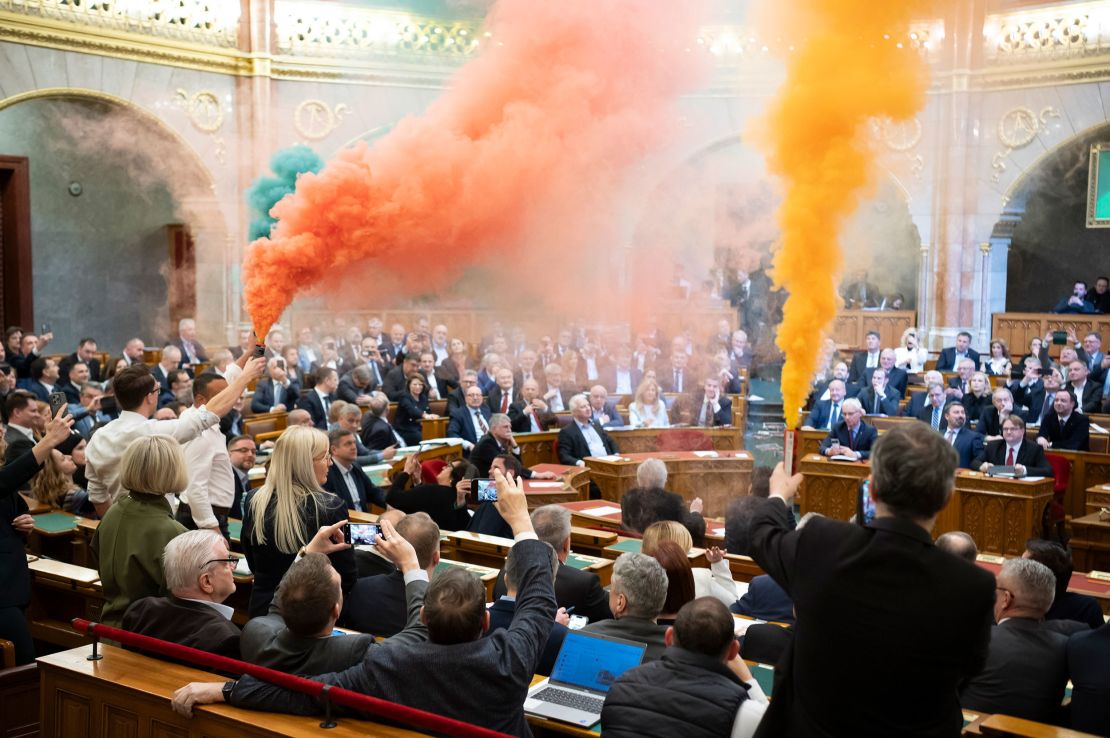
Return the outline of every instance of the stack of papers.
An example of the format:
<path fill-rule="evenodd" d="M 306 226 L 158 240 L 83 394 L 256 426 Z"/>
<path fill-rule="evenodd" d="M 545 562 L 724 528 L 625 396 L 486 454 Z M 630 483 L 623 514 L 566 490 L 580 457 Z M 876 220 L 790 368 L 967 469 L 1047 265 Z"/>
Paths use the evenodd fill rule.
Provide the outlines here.
<path fill-rule="evenodd" d="M 718 458 L 719 456 L 718 452 L 714 450 L 707 450 L 703 451 L 694 451 L 693 453 L 700 458 Z"/>
<path fill-rule="evenodd" d="M 578 511 L 582 514 L 591 516 L 602 517 L 614 514 L 621 514 L 621 508 L 614 506 L 600 506 L 593 508 L 585 509 Z"/>

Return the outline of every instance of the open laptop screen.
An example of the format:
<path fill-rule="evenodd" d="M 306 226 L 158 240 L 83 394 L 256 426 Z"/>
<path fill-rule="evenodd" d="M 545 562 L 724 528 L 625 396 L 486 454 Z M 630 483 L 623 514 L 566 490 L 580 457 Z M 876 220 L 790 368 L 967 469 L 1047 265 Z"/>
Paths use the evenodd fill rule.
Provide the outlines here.
<path fill-rule="evenodd" d="M 601 692 L 607 692 L 611 684 L 627 670 L 641 663 L 646 646 L 635 642 L 619 640 L 578 631 L 568 631 L 551 674 L 551 682 L 563 683 Z"/>

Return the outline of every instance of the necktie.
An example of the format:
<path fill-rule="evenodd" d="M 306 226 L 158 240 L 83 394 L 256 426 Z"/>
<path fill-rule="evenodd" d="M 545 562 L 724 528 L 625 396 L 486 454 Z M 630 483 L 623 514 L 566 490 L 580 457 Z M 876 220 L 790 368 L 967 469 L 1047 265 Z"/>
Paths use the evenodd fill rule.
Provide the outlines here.
<path fill-rule="evenodd" d="M 682 392 L 682 374 L 681 370 L 675 369 L 674 391 L 678 393 Z"/>
<path fill-rule="evenodd" d="M 946 434 L 946 440 L 950 445 L 954 445 L 955 435 L 956 437 L 956 431 L 952 430 L 948 430 Z"/>
<path fill-rule="evenodd" d="M 1011 446 L 1008 451 L 1007 459 L 1006 464 L 1008 466 L 1014 466 L 1014 451 Z"/>
<path fill-rule="evenodd" d="M 509 398 L 507 393 L 502 392 L 502 396 L 501 400 L 500 411 L 503 414 L 507 412 L 508 408 L 508 402 Z"/>
<path fill-rule="evenodd" d="M 856 434 L 856 430 L 857 429 L 853 428 L 849 430 L 849 448 L 854 450 L 854 442 Z"/>
<path fill-rule="evenodd" d="M 939 431 L 941 412 L 940 408 L 934 407 L 932 414 L 932 428 Z"/>
<path fill-rule="evenodd" d="M 875 392 L 874 414 L 880 414 L 880 397 L 878 391 Z"/>
<path fill-rule="evenodd" d="M 828 427 L 829 431 L 836 427 L 838 420 L 839 407 L 839 403 L 834 403 L 831 409 Z"/>
<path fill-rule="evenodd" d="M 474 410 L 474 416 L 483 435 L 488 431 L 488 427 L 482 416 L 481 412 L 478 410 Z"/>

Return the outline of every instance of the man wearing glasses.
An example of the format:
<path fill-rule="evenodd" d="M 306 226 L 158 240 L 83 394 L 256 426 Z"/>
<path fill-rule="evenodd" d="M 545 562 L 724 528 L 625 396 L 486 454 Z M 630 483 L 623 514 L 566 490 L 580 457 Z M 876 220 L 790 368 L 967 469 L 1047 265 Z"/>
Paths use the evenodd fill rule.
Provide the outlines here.
<path fill-rule="evenodd" d="M 243 500 L 250 489 L 249 473 L 255 464 L 257 451 L 254 439 L 246 435 L 233 437 L 228 443 L 228 452 L 234 477 L 235 492 L 228 517 L 241 520 L 243 516 Z"/>
<path fill-rule="evenodd" d="M 232 558 L 224 538 L 215 530 L 194 530 L 182 534 L 171 540 L 164 549 L 163 564 L 169 597 L 143 597 L 130 605 L 123 616 L 122 627 L 134 632 L 236 659 L 240 656 L 240 630 L 231 620 L 234 609 L 222 603 L 236 590 L 232 572 L 238 559 Z"/>
<path fill-rule="evenodd" d="M 1040 446 L 1025 439 L 1025 422 L 1015 415 L 1010 415 L 1002 422 L 1002 439 L 986 444 L 983 453 L 972 462 L 972 467 L 986 473 L 994 466 L 1003 465 L 1013 467 L 1014 477 L 1020 478 L 1028 475 L 1032 476 L 1051 477 L 1055 475 Z"/>

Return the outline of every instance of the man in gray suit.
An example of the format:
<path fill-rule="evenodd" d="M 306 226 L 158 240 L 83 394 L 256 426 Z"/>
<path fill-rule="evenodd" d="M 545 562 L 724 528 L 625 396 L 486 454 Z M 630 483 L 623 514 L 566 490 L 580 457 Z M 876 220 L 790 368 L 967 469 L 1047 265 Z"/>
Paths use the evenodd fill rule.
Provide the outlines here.
<path fill-rule="evenodd" d="M 489 623 L 484 585 L 471 573 L 456 567 L 437 574 L 426 592 L 420 618 L 427 627 L 428 641 L 371 647 L 362 662 L 346 670 L 310 677 L 322 682 L 513 735 L 530 736 L 522 705 L 556 614 L 550 546 L 535 539 L 521 480 L 510 481 L 498 470 L 494 472 L 498 490 L 497 511 L 510 526 L 516 541 L 513 552 L 519 563 L 519 586 L 514 617 L 509 627 L 482 638 Z M 176 691 L 172 707 L 182 715 L 192 716 L 192 705 L 226 701 L 235 706 L 297 714 L 316 714 L 322 706 L 314 697 L 289 691 L 247 676 L 233 682 L 192 683 Z M 386 520 L 377 544 L 381 551 L 397 562 L 408 583 L 427 578 L 413 549 Z M 481 698 L 476 700 L 474 691 L 459 685 L 482 684 Z"/>

